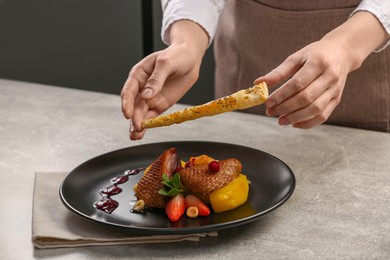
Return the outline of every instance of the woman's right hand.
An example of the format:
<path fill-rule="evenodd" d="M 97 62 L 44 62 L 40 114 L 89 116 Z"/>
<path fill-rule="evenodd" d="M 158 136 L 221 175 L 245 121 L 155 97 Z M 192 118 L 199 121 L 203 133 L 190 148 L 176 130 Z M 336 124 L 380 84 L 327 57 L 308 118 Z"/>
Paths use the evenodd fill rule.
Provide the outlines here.
<path fill-rule="evenodd" d="M 140 139 L 144 136 L 145 130 L 141 127 L 142 122 L 146 119 L 155 117 L 165 111 L 177 102 L 192 86 L 198 78 L 201 62 L 208 45 L 208 36 L 199 25 L 192 22 L 183 20 L 173 24 L 170 32 L 171 44 L 168 48 L 151 54 L 143 59 L 132 68 L 121 92 L 122 107 L 122 111 L 126 119 L 131 119 L 132 125 L 130 132 L 130 140 L 136 140 Z"/>

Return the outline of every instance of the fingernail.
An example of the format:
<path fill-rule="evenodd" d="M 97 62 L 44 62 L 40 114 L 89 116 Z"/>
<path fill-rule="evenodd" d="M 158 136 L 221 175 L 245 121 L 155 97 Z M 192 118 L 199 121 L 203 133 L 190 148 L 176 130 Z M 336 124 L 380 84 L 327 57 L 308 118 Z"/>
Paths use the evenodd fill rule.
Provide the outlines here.
<path fill-rule="evenodd" d="M 277 114 L 275 110 L 269 108 L 266 110 L 266 114 L 269 116 L 276 116 L 276 114 Z"/>
<path fill-rule="evenodd" d="M 142 92 L 142 96 L 145 98 L 148 98 L 152 96 L 153 94 L 153 89 L 149 88 L 145 88 Z"/>
<path fill-rule="evenodd" d="M 279 120 L 279 124 L 282 125 L 288 125 L 289 123 L 287 119 L 285 118 L 280 118 Z"/>

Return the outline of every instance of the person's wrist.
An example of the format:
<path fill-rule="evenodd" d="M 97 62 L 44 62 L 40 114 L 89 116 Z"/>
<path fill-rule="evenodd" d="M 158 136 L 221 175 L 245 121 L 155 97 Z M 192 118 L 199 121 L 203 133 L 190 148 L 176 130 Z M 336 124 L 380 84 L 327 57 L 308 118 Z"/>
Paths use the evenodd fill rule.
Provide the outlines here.
<path fill-rule="evenodd" d="M 343 24 L 327 34 L 322 38 L 325 40 L 331 40 L 336 41 L 345 53 L 349 62 L 351 71 L 359 68 L 366 58 L 370 54 L 388 39 L 389 36 L 373 14 L 366 12 L 358 12 Z"/>
<path fill-rule="evenodd" d="M 354 47 L 354 43 L 351 43 L 347 37 L 345 37 L 345 33 L 341 32 L 336 33 L 332 32 L 323 37 L 320 41 L 323 41 L 325 45 L 331 46 L 333 52 L 337 54 L 344 65 L 343 67 L 347 69 L 349 73 L 350 72 L 359 68 L 366 57 L 365 52 L 360 48 Z M 337 34 L 340 33 L 340 35 Z"/>
<path fill-rule="evenodd" d="M 189 49 L 195 51 L 195 55 L 202 58 L 209 45 L 209 37 L 205 30 L 199 25 L 194 22 L 187 20 L 181 20 L 174 23 L 170 31 L 170 37 L 171 45 L 182 45 Z"/>

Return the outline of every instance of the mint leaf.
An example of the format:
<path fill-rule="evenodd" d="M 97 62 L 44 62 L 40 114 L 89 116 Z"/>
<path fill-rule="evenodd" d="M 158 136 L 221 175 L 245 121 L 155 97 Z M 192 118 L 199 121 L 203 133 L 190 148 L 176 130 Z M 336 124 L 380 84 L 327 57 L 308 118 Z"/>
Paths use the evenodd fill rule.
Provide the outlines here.
<path fill-rule="evenodd" d="M 163 189 L 160 189 L 158 193 L 165 196 L 168 196 L 168 191 L 166 189 L 162 188 Z"/>
<path fill-rule="evenodd" d="M 183 186 L 181 183 L 180 179 L 180 175 L 177 173 L 175 173 L 173 177 L 171 179 L 165 174 L 162 175 L 162 183 L 167 187 L 160 189 L 158 193 L 165 196 L 173 197 L 180 193 L 183 193 L 184 191 Z"/>
<path fill-rule="evenodd" d="M 173 197 L 180 193 L 184 191 L 184 190 L 174 188 L 170 190 L 169 189 L 168 195 L 169 197 Z"/>
<path fill-rule="evenodd" d="M 180 175 L 176 173 L 173 177 L 173 186 L 177 188 L 180 188 L 181 187 L 180 176 Z"/>
<path fill-rule="evenodd" d="M 169 176 L 168 178 L 167 174 L 164 173 L 162 176 L 163 180 L 164 181 L 162 181 L 164 185 L 168 186 L 169 188 L 173 188 L 175 187 L 174 184 L 170 178 L 169 180 Z"/>

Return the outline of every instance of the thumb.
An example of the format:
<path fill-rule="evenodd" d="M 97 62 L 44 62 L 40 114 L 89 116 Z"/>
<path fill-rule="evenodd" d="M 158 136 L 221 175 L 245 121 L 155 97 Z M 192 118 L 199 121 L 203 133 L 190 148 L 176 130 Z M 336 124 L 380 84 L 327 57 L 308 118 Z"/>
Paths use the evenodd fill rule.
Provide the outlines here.
<path fill-rule="evenodd" d="M 167 65 L 167 61 L 163 60 L 156 60 L 155 65 L 155 67 L 152 73 L 148 79 L 141 93 L 141 97 L 146 100 L 150 100 L 151 99 L 162 90 L 164 84 L 169 75 L 173 74 L 173 70 L 171 69 L 172 67 Z"/>

